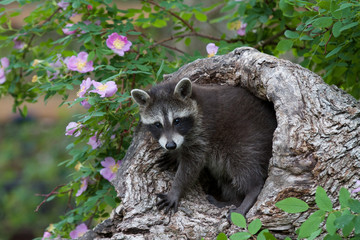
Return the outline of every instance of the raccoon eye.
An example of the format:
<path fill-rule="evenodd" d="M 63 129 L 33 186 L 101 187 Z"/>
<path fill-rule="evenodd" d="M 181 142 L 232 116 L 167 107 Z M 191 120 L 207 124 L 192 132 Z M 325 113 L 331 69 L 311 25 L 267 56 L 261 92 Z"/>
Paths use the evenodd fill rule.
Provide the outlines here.
<path fill-rule="evenodd" d="M 180 118 L 176 118 L 175 120 L 174 118 L 173 124 L 176 125 L 180 124 L 180 120 L 181 122 Z"/>
<path fill-rule="evenodd" d="M 162 127 L 162 124 L 160 122 L 156 122 L 154 123 L 155 127 L 160 128 Z"/>

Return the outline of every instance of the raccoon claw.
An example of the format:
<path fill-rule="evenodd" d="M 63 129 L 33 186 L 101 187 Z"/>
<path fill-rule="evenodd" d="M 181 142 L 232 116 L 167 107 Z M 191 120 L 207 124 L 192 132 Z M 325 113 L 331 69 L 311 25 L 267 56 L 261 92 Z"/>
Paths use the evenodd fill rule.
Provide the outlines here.
<path fill-rule="evenodd" d="M 174 213 L 177 212 L 178 208 L 178 199 L 173 199 L 167 194 L 157 194 L 158 198 L 160 198 L 160 200 L 156 204 L 159 210 L 161 210 L 165 208 L 165 214 L 167 214 L 172 208 L 174 211 Z"/>

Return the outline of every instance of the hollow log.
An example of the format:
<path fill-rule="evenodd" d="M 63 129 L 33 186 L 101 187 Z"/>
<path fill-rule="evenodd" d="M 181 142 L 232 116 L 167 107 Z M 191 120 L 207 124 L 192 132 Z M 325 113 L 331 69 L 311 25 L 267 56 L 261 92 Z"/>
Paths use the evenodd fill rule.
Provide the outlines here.
<path fill-rule="evenodd" d="M 360 104 L 356 99 L 335 86 L 329 86 L 316 74 L 294 63 L 265 54 L 248 47 L 241 47 L 225 55 L 197 60 L 182 67 L 174 73 L 164 76 L 164 81 L 181 79 L 186 77 L 198 84 L 225 84 L 246 88 L 259 98 L 273 102 L 278 125 L 274 133 L 273 144 L 273 155 L 270 161 L 268 177 L 256 203 L 247 214 L 247 220 L 258 218 L 263 222 L 263 227 L 268 229 L 280 239 L 286 236 L 294 236 L 294 231 L 309 216 L 309 212 L 294 214 L 288 214 L 275 207 L 275 203 L 288 197 L 298 197 L 313 206 L 316 187 L 321 186 L 325 189 L 334 204 L 338 205 L 338 193 L 341 187 L 353 188 L 356 180 L 360 179 Z M 155 160 L 161 156 L 163 151 L 139 123 L 129 148 L 115 179 L 112 183 L 122 201 L 109 218 L 84 235 L 83 239 L 103 238 L 112 239 L 215 239 L 218 233 L 223 232 L 229 235 L 241 229 L 228 223 L 226 216 L 229 208 L 218 208 L 208 202 L 205 194 L 199 184 L 195 184 L 180 202 L 179 211 L 172 215 L 166 214 L 156 208 L 157 193 L 168 192 L 175 173 L 170 171 L 162 172 L 155 166 Z"/>

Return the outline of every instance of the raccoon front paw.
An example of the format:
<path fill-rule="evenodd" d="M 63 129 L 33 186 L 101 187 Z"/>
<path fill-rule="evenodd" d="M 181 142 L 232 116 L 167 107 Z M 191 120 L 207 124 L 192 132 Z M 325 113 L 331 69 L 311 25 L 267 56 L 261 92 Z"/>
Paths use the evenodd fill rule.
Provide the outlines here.
<path fill-rule="evenodd" d="M 165 208 L 165 214 L 167 214 L 172 208 L 174 211 L 174 213 L 177 212 L 178 208 L 179 199 L 176 197 L 171 196 L 173 195 L 167 194 L 157 194 L 158 198 L 160 198 L 160 200 L 156 204 L 159 210 L 161 210 Z"/>

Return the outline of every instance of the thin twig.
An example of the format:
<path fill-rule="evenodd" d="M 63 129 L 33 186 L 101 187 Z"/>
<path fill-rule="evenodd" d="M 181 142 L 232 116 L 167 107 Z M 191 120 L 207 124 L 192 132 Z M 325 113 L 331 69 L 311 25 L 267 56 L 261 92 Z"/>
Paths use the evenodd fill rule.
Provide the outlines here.
<path fill-rule="evenodd" d="M 285 29 L 280 32 L 276 34 L 265 40 L 261 41 L 254 46 L 252 47 L 257 49 L 263 47 L 269 44 L 275 40 L 277 38 L 283 35 L 285 31 Z"/>
<path fill-rule="evenodd" d="M 327 52 L 327 46 L 329 42 L 333 35 L 333 32 L 331 32 L 330 36 L 325 45 L 324 54 L 328 53 Z"/>
<path fill-rule="evenodd" d="M 195 31 L 193 27 L 186 21 L 178 15 L 171 11 L 166 9 L 166 8 L 160 6 L 160 5 L 153 1 L 149 0 L 150 1 L 145 1 L 143 2 L 147 2 L 160 8 L 165 11 L 166 11 L 173 16 L 179 20 L 184 24 L 193 32 Z"/>
<path fill-rule="evenodd" d="M 50 193 L 46 194 L 35 194 L 38 196 L 45 196 L 44 200 L 39 204 L 35 210 L 35 212 L 38 212 L 40 208 L 47 200 L 47 199 L 53 195 L 57 194 L 56 190 L 57 190 L 62 187 L 66 185 L 65 184 L 61 184 L 63 185 L 60 185 L 54 188 Z"/>

